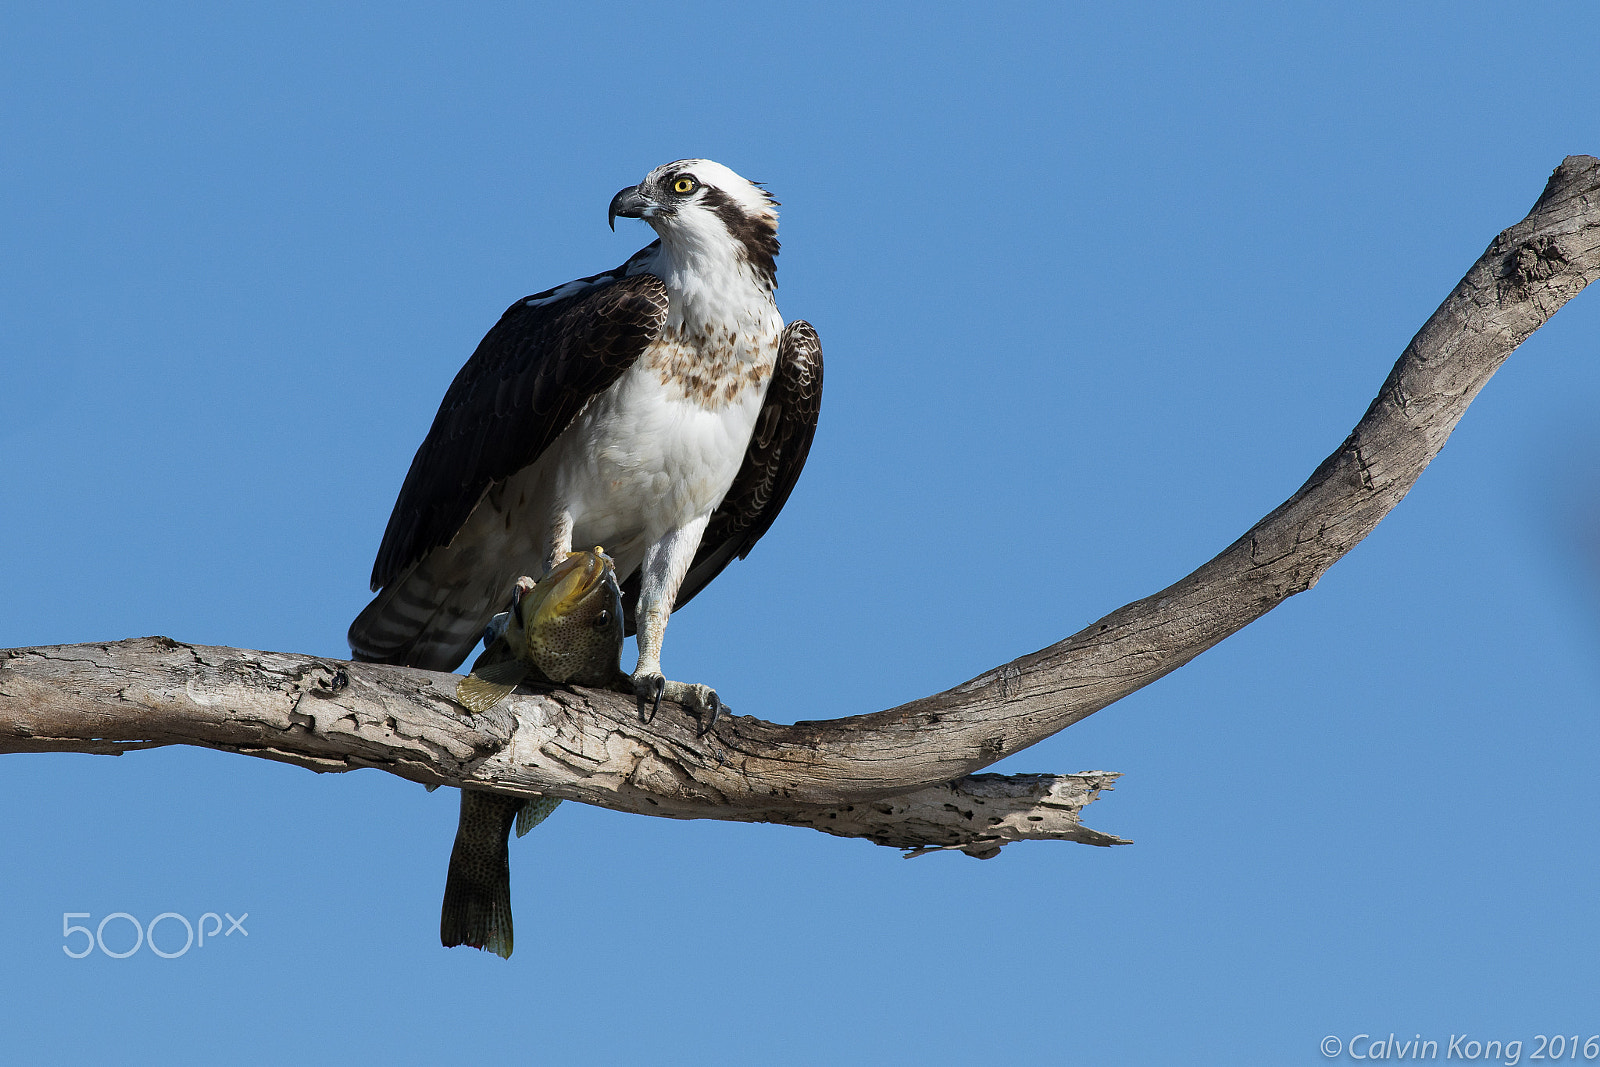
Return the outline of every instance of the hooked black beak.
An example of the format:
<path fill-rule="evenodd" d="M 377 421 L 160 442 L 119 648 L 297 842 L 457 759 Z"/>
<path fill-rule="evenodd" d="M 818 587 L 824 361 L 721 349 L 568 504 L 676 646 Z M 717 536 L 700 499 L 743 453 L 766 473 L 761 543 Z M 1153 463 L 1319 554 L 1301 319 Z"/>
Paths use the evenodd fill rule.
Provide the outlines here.
<path fill-rule="evenodd" d="M 645 210 L 653 206 L 652 202 L 640 193 L 638 185 L 621 190 L 614 198 L 609 205 L 608 220 L 609 227 L 614 231 L 616 217 L 635 218 L 643 218 Z"/>

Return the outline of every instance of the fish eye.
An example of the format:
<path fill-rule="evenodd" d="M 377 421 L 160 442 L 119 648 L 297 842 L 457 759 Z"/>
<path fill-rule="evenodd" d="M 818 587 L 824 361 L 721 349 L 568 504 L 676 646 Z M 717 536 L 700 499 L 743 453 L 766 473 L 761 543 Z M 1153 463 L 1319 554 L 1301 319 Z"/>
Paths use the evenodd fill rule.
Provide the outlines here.
<path fill-rule="evenodd" d="M 673 192 L 680 195 L 685 195 L 692 192 L 697 188 L 698 184 L 695 179 L 687 175 L 679 175 L 672 183 L 671 187 Z"/>
<path fill-rule="evenodd" d="M 608 610 L 602 609 L 595 617 L 592 624 L 597 629 L 602 629 L 610 624 L 611 614 Z"/>

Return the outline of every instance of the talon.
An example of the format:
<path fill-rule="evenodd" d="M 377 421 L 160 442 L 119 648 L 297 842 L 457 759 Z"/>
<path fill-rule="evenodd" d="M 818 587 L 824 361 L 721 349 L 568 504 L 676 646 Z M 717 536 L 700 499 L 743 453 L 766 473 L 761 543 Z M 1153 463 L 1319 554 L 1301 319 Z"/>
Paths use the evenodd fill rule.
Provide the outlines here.
<path fill-rule="evenodd" d="M 647 724 L 653 722 L 660 709 L 661 704 L 671 684 L 661 674 L 654 672 L 646 672 L 632 677 L 630 687 L 637 700 L 640 721 Z"/>
<path fill-rule="evenodd" d="M 731 711 L 714 690 L 702 684 L 671 681 L 655 671 L 635 675 L 632 682 L 633 690 L 640 703 L 639 711 L 642 723 L 653 722 L 664 700 L 681 705 L 705 724 L 697 730 L 697 736 L 704 736 L 711 731 L 725 710 Z"/>
<path fill-rule="evenodd" d="M 710 733 L 717 721 L 724 706 L 714 690 L 709 692 L 707 703 L 707 709 L 710 714 L 709 718 L 696 736 L 703 737 Z"/>

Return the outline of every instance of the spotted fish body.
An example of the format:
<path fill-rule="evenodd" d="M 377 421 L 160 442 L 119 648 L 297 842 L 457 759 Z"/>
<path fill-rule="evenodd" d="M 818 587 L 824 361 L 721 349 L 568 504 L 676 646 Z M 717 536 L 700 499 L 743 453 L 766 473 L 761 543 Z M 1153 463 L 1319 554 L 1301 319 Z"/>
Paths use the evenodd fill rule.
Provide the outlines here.
<path fill-rule="evenodd" d="M 513 609 L 491 624 L 489 646 L 457 688 L 459 701 L 480 714 L 498 705 L 523 681 L 534 680 L 595 686 L 613 685 L 625 680 L 619 665 L 624 637 L 620 594 L 613 562 L 599 548 L 573 553 L 537 584 L 520 579 Z M 441 917 L 441 942 L 447 947 L 466 944 L 509 958 L 513 948 L 508 839 L 514 822 L 519 837 L 538 825 L 561 802 L 555 798 L 527 799 L 463 788 L 457 834 L 451 856 Z"/>
<path fill-rule="evenodd" d="M 516 685 L 531 678 L 563 684 L 606 686 L 619 680 L 623 633 L 621 598 L 613 561 L 598 547 L 590 551 L 574 552 L 530 589 L 523 578 L 517 585 L 518 596 L 510 612 L 491 623 L 491 633 L 498 632 L 457 688 L 458 701 L 474 712 L 486 712 L 508 697 Z"/>

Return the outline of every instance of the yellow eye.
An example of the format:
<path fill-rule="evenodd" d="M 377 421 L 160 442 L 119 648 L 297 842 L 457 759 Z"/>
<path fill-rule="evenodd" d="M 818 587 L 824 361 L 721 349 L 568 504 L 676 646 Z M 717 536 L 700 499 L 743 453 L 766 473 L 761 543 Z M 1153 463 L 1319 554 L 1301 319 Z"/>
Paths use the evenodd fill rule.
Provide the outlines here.
<path fill-rule="evenodd" d="M 681 176 L 672 183 L 672 190 L 678 194 L 686 194 L 694 190 L 696 186 L 696 182 L 693 178 L 686 176 Z"/>

